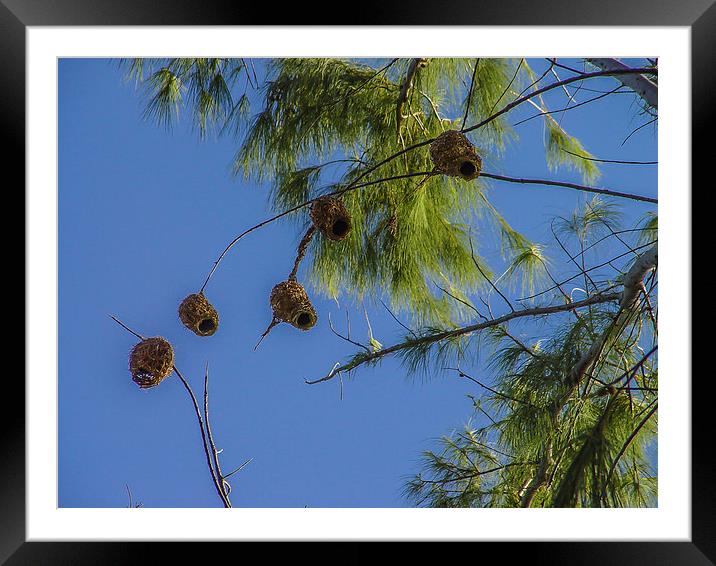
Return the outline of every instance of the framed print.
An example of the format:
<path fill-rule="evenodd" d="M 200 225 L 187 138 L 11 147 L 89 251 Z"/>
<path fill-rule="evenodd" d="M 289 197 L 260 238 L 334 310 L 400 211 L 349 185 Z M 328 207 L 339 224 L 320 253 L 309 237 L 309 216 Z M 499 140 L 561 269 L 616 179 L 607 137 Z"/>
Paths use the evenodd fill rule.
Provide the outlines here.
<path fill-rule="evenodd" d="M 672 4 L 553 2 L 548 6 L 456 3 L 449 10 L 418 2 L 408 13 L 396 4 L 362 5 L 356 26 L 308 19 L 310 10 L 291 16 L 220 3 L 0 2 L 5 88 L 0 91 L 9 169 L 26 189 L 26 380 L 7 376 L 9 411 L 5 429 L 0 557 L 9 564 L 127 563 L 164 557 L 167 542 L 324 541 L 485 542 L 521 558 L 561 564 L 714 564 L 716 558 L 708 397 L 691 365 L 691 187 L 707 183 L 716 10 L 709 0 Z M 370 546 L 354 545 L 350 557 L 358 561 Z"/>

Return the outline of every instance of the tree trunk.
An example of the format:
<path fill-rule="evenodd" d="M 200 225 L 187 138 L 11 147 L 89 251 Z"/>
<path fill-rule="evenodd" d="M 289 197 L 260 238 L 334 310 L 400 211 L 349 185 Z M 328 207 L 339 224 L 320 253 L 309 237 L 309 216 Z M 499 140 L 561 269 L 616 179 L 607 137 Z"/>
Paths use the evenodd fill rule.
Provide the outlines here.
<path fill-rule="evenodd" d="M 655 109 L 658 109 L 658 85 L 643 75 L 637 74 L 625 74 L 623 75 L 615 75 L 615 78 L 620 81 L 623 85 L 630 88 L 644 100 L 647 104 Z M 588 58 L 586 61 L 603 70 L 627 69 L 629 67 L 618 60 L 613 58 Z"/>
<path fill-rule="evenodd" d="M 588 352 L 583 355 L 572 368 L 568 377 L 569 389 L 556 405 L 551 417 L 555 428 L 562 409 L 577 388 L 587 370 L 596 362 L 600 355 L 611 331 L 635 304 L 640 292 L 644 287 L 643 279 L 649 272 L 657 267 L 658 253 L 658 243 L 654 245 L 636 259 L 624 278 L 624 286 L 620 302 L 620 308 L 613 321 L 593 343 Z M 546 443 L 543 455 L 540 461 L 537 472 L 528 485 L 520 501 L 520 507 L 529 507 L 532 502 L 537 491 L 545 484 L 553 458 L 553 433 Z"/>

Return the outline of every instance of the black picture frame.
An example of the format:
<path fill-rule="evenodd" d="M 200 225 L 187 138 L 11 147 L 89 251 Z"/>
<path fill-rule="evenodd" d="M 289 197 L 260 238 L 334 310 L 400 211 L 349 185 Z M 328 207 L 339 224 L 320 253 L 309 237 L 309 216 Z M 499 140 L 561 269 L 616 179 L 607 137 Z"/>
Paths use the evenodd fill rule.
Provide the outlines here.
<path fill-rule="evenodd" d="M 201 0 L 0 0 L 0 81 L 0 124 L 6 148 L 2 153 L 8 170 L 15 174 L 15 182 L 6 184 L 4 192 L 18 194 L 25 181 L 25 35 L 27 26 L 144 25 L 317 25 L 365 24 L 376 25 L 572 25 L 690 26 L 692 41 L 692 183 L 700 192 L 713 184 L 711 146 L 706 134 L 714 125 L 716 81 L 716 5 L 713 0 L 555 0 L 540 2 L 524 0 L 457 0 L 449 2 L 365 0 L 351 13 L 351 22 L 342 21 L 333 4 L 320 7 L 303 4 L 288 12 L 267 4 Z M 716 564 L 716 483 L 714 479 L 714 444 L 709 423 L 710 395 L 701 393 L 698 378 L 711 376 L 693 373 L 692 422 L 692 535 L 691 542 L 552 542 L 489 543 L 503 560 L 550 564 L 608 564 L 689 565 Z M 25 542 L 25 384 L 19 379 L 6 379 L 3 387 L 4 399 L 0 484 L 0 561 L 9 565 L 32 564 L 120 564 L 166 560 L 169 552 L 165 543 L 139 543 Z M 355 561 L 371 552 L 371 544 L 354 545 L 349 552 L 341 551 L 334 559 Z M 194 552 L 201 553 L 202 561 L 209 561 L 213 552 L 225 549 L 182 545 L 182 557 L 189 560 Z M 691 377 L 690 367 L 682 375 L 669 377 L 686 381 Z"/>

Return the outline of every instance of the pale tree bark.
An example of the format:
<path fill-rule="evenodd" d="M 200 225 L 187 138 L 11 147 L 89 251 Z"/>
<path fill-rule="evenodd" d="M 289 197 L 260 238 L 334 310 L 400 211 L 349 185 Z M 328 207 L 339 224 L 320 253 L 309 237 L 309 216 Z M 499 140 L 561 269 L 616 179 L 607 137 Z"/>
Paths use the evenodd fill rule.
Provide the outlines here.
<path fill-rule="evenodd" d="M 628 316 L 640 293 L 644 288 L 643 280 L 650 271 L 656 269 L 658 257 L 658 243 L 654 245 L 638 257 L 624 277 L 624 285 L 620 300 L 620 308 L 611 324 L 598 336 L 589 349 L 577 362 L 572 368 L 568 377 L 569 388 L 556 405 L 550 416 L 555 429 L 557 422 L 563 408 L 577 389 L 583 377 L 598 359 L 614 327 L 618 328 L 621 321 Z M 529 507 L 538 491 L 546 483 L 549 470 L 553 463 L 554 438 L 553 433 L 545 443 L 543 454 L 535 474 L 523 492 L 520 501 L 520 507 Z"/>
<path fill-rule="evenodd" d="M 655 109 L 658 109 L 658 85 L 642 74 L 622 74 L 613 76 L 637 94 L 648 104 Z M 605 71 L 624 69 L 628 69 L 629 67 L 617 59 L 611 58 L 587 58 L 586 61 L 595 66 Z"/>
<path fill-rule="evenodd" d="M 396 124 L 398 135 L 400 135 L 400 127 L 403 117 L 402 110 L 404 105 L 407 101 L 410 90 L 413 88 L 415 78 L 419 70 L 427 65 L 427 58 L 413 58 L 410 64 L 398 98 L 396 113 Z"/>

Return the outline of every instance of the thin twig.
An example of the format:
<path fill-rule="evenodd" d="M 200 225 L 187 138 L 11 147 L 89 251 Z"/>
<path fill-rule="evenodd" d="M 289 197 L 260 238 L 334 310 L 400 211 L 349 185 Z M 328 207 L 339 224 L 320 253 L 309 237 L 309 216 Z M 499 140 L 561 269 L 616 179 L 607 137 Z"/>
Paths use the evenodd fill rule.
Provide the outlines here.
<path fill-rule="evenodd" d="M 601 159 L 593 157 L 586 156 L 575 153 L 563 148 L 559 148 L 563 151 L 569 154 L 582 159 L 597 162 L 606 163 L 621 164 L 644 165 L 657 165 L 659 161 L 638 161 L 616 160 Z"/>
<path fill-rule="evenodd" d="M 605 76 L 612 76 L 624 74 L 642 74 L 650 69 L 644 68 L 634 68 L 632 69 L 618 69 L 582 74 L 559 81 L 538 89 L 519 98 L 508 104 L 504 107 L 487 118 L 463 131 L 465 133 L 478 129 L 493 121 L 503 114 L 511 110 L 520 104 L 534 97 L 556 88 L 560 88 L 564 85 L 570 84 L 577 81 Z"/>
<path fill-rule="evenodd" d="M 228 499 L 228 495 L 225 484 L 225 478 L 222 474 L 221 468 L 218 456 L 218 451 L 214 441 L 210 423 L 209 414 L 208 389 L 209 372 L 207 363 L 205 367 L 204 388 L 204 416 L 208 441 L 213 459 L 215 471 L 216 471 L 217 477 Z"/>
<path fill-rule="evenodd" d="M 624 443 L 622 447 L 612 463 L 609 470 L 604 484 L 603 495 L 606 499 L 606 490 L 616 467 L 619 461 L 641 429 L 649 420 L 657 410 L 658 406 L 657 402 L 653 401 L 654 405 L 645 416 L 638 424 Z"/>
<path fill-rule="evenodd" d="M 265 330 L 261 335 L 258 341 L 253 349 L 255 352 L 264 339 L 276 325 L 280 324 L 281 321 L 274 316 L 269 324 Z"/>
<path fill-rule="evenodd" d="M 200 409 L 196 398 L 189 384 L 174 364 L 172 368 L 184 386 L 192 402 L 199 425 L 204 451 L 213 482 L 222 501 L 225 507 L 231 507 L 231 504 L 225 494 L 217 478 L 216 472 L 213 467 L 206 436 L 206 433 Z M 141 335 L 130 329 L 115 317 L 110 315 L 112 319 L 129 332 L 135 336 L 144 339 Z"/>
<path fill-rule="evenodd" d="M 479 176 L 512 183 L 542 185 L 556 186 L 574 189 L 586 192 L 601 194 L 644 202 L 658 204 L 658 199 L 651 197 L 616 191 L 608 189 L 592 187 L 573 183 L 558 181 L 539 179 L 514 178 L 485 172 L 481 172 Z"/>
<path fill-rule="evenodd" d="M 420 172 L 403 174 L 358 184 L 354 183 L 326 194 L 317 196 L 273 216 L 249 228 L 235 237 L 225 248 L 214 263 L 199 292 L 203 292 L 212 276 L 215 272 L 219 264 L 231 248 L 244 237 L 249 234 L 260 228 L 309 205 L 320 198 L 327 197 L 336 197 L 350 191 L 385 182 L 419 176 L 427 177 L 435 174 L 433 170 L 429 172 Z"/>
<path fill-rule="evenodd" d="M 534 405 L 526 401 L 515 398 L 491 388 L 458 368 L 447 367 L 443 369 L 445 369 L 458 372 L 459 377 L 463 377 L 472 381 L 483 388 L 500 397 L 535 408 L 538 408 Z"/>
<path fill-rule="evenodd" d="M 641 125 L 635 129 L 625 138 L 621 144 L 622 147 L 635 133 L 636 133 L 645 127 L 646 127 L 655 122 L 659 119 L 655 118 Z"/>
<path fill-rule="evenodd" d="M 197 400 L 189 384 L 177 368 L 173 365 L 173 370 L 178 376 L 190 397 L 196 414 L 200 429 L 204 450 L 213 481 L 224 506 L 230 508 L 231 504 L 223 488 L 218 479 L 217 474 L 212 465 L 208 444 L 206 437 L 206 433 L 203 421 Z"/>
<path fill-rule="evenodd" d="M 562 281 L 554 286 L 529 296 L 518 299 L 518 301 L 524 301 L 536 298 L 558 288 L 559 285 L 563 285 L 583 275 L 582 271 Z M 629 252 L 625 252 L 615 257 L 610 260 L 583 270 L 587 272 L 593 271 L 604 266 L 609 265 L 614 261 L 631 254 Z M 637 250 L 652 246 L 656 241 L 650 242 L 636 247 L 633 249 Z"/>
<path fill-rule="evenodd" d="M 123 323 L 113 315 L 109 315 L 114 321 L 126 330 L 141 340 L 145 340 L 145 337 L 139 334 L 132 330 Z"/>
<path fill-rule="evenodd" d="M 345 336 L 341 334 L 334 328 L 331 317 L 331 315 L 329 312 L 328 317 L 329 327 L 332 332 L 338 337 L 354 345 L 364 349 L 364 350 L 369 353 L 372 351 L 368 347 L 360 343 L 353 340 L 349 337 Z"/>
<path fill-rule="evenodd" d="M 413 337 L 417 338 L 417 334 L 410 328 L 398 319 L 389 307 L 380 299 L 379 300 L 383 306 L 393 319 L 402 327 L 410 333 Z"/>
<path fill-rule="evenodd" d="M 601 293 L 584 300 L 566 304 L 531 308 L 513 312 L 486 322 L 471 325 L 455 329 L 427 335 L 413 340 L 409 340 L 374 352 L 369 355 L 362 356 L 337 368 L 333 369 L 329 374 L 322 378 L 313 381 L 305 380 L 306 384 L 316 384 L 330 380 L 340 371 L 349 371 L 359 366 L 376 360 L 399 351 L 420 345 L 433 343 L 467 334 L 487 328 L 499 325 L 514 319 L 531 316 L 539 316 L 568 311 L 586 306 L 614 301 L 621 299 L 621 293 Z"/>
<path fill-rule="evenodd" d="M 471 236 L 469 239 L 471 255 L 472 260 L 475 266 L 483 277 L 487 280 L 490 285 L 502 298 L 506 303 L 512 312 L 516 311 L 515 310 L 512 304 L 509 300 L 499 289 L 486 274 L 482 269 L 477 261 L 474 253 L 474 249 Z"/>
<path fill-rule="evenodd" d="M 617 92 L 617 91 L 623 87 L 619 86 L 612 90 L 589 99 L 580 103 L 576 103 L 573 105 L 568 105 L 562 108 L 554 110 L 544 110 L 538 113 L 523 119 L 513 124 L 512 127 L 518 126 L 541 116 L 545 116 L 569 111 L 604 98 L 609 95 Z"/>
<path fill-rule="evenodd" d="M 515 80 L 522 65 L 524 61 L 524 58 L 520 58 L 520 60 L 510 81 L 500 96 L 495 102 L 490 110 L 490 114 L 493 113 L 496 106 L 501 101 L 504 96 L 510 89 Z M 464 127 L 463 130 L 464 132 Z"/>
<path fill-rule="evenodd" d="M 474 66 L 469 89 L 467 98 L 466 102 L 466 106 L 461 126 L 461 131 L 463 130 L 470 111 L 471 100 L 472 98 L 476 75 L 481 58 L 477 58 Z"/>
<path fill-rule="evenodd" d="M 236 473 L 240 471 L 245 467 L 252 461 L 253 461 L 253 457 L 251 458 L 250 458 L 242 464 L 237 468 L 228 474 L 224 476 L 225 479 L 228 478 Z"/>

